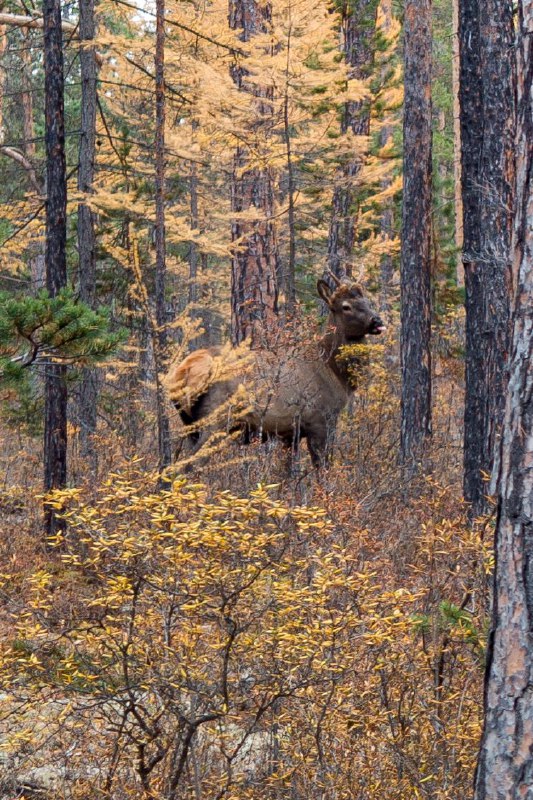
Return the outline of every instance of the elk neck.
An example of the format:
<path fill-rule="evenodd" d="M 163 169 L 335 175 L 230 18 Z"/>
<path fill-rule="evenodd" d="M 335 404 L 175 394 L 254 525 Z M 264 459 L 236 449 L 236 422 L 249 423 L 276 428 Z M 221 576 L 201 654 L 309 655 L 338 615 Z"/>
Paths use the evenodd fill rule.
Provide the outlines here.
<path fill-rule="evenodd" d="M 346 388 L 351 390 L 353 389 L 350 371 L 354 364 L 358 363 L 358 358 L 338 358 L 341 354 L 341 348 L 346 345 L 355 345 L 364 343 L 366 337 L 363 335 L 353 339 L 347 340 L 343 333 L 336 328 L 332 328 L 326 332 L 320 341 L 320 353 L 322 359 Z"/>

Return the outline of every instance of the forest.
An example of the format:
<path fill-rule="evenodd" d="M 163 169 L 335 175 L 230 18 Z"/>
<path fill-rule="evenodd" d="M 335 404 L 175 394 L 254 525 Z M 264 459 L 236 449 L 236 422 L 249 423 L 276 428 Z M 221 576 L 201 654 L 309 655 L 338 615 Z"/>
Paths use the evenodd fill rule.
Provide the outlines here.
<path fill-rule="evenodd" d="M 0 792 L 2 800 L 521 800 L 533 793 L 533 0 L 41 0 L 3 0 L 0 9 Z"/>

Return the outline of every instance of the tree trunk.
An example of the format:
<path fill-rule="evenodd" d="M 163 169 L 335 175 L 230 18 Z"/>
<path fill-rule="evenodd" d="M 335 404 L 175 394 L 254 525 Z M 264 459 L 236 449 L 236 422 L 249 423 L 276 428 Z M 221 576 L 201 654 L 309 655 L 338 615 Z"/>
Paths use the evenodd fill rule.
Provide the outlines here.
<path fill-rule="evenodd" d="M 496 441 L 502 422 L 505 387 L 505 366 L 510 344 L 510 291 L 512 280 L 509 255 L 510 251 L 514 194 L 514 42 L 512 1 L 508 0 L 461 0 L 459 26 L 460 50 L 460 90 L 462 150 L 465 290 L 466 298 L 466 383 L 464 451 L 464 495 L 474 519 L 487 509 L 485 475 L 491 474 Z"/>
<path fill-rule="evenodd" d="M 159 466 L 160 473 L 171 463 L 172 457 L 169 420 L 166 408 L 164 391 L 161 382 L 161 377 L 167 344 L 166 290 L 166 255 L 165 206 L 166 172 L 165 137 L 166 111 L 165 82 L 165 0 L 156 0 L 156 49 L 155 53 L 156 101 L 155 166 L 155 210 L 156 214 L 155 235 L 156 261 L 155 283 L 156 317 L 157 332 L 153 342 L 156 380 Z"/>
<path fill-rule="evenodd" d="M 454 187 L 455 209 L 455 242 L 457 254 L 456 277 L 458 287 L 464 286 L 464 272 L 461 255 L 464 241 L 463 232 L 462 178 L 461 161 L 461 130 L 459 93 L 460 89 L 460 58 L 459 35 L 459 0 L 452 0 L 452 91 L 453 99 L 452 103 L 453 115 L 454 145 L 453 151 L 454 155 Z"/>
<path fill-rule="evenodd" d="M 277 267 L 278 257 L 276 235 L 273 219 L 274 203 L 273 176 L 268 168 L 246 168 L 247 156 L 245 147 L 238 147 L 234 159 L 231 190 L 231 209 L 237 214 L 253 210 L 257 213 L 254 221 L 245 221 L 235 218 L 232 225 L 232 242 L 238 242 L 232 258 L 231 333 L 233 343 L 238 344 L 246 338 L 259 339 L 262 333 L 274 324 L 277 318 L 278 306 Z M 229 22 L 232 29 L 241 31 L 240 37 L 242 41 L 249 41 L 255 34 L 266 32 L 271 18 L 270 5 L 262 5 L 256 0 L 229 0 Z M 256 96 L 258 121 L 255 126 L 257 133 L 262 121 L 266 121 L 272 113 L 271 90 L 256 86 L 246 81 L 247 74 L 246 68 L 234 66 L 232 70 L 232 77 L 239 88 Z"/>
<path fill-rule="evenodd" d="M 401 436 L 401 458 L 404 463 L 411 462 L 421 456 L 424 443 L 431 432 L 431 238 L 432 188 L 431 20 L 432 0 L 406 0 L 404 24 L 404 73 L 405 89 L 403 130 L 404 134 L 402 236 L 401 259 L 401 348 L 402 370 Z"/>
<path fill-rule="evenodd" d="M 46 174 L 47 197 L 46 202 L 46 287 L 51 296 L 56 296 L 67 283 L 66 256 L 66 205 L 67 197 L 65 153 L 64 106 L 64 86 L 61 11 L 60 0 L 43 0 L 44 40 Z M 49 362 L 46 368 L 45 387 L 44 474 L 44 491 L 65 487 L 67 475 L 67 401 L 66 366 Z M 58 519 L 53 509 L 47 508 L 45 515 L 45 530 L 49 536 L 64 528 L 64 522 Z"/>
<path fill-rule="evenodd" d="M 533 797 L 533 646 L 531 636 L 533 613 L 533 418 L 533 232 L 531 225 L 533 214 L 533 73 L 533 0 L 519 0 L 518 45 L 519 74 L 517 160 L 517 206 L 512 249 L 517 288 L 513 320 L 512 351 L 505 417 L 502 435 L 500 485 L 495 549 L 496 559 L 492 631 L 489 642 L 485 698 L 485 723 L 476 776 L 475 800 L 516 800 Z"/>
<path fill-rule="evenodd" d="M 391 287 L 394 269 L 392 256 L 389 252 L 382 256 L 380 263 L 380 310 L 388 314 L 391 309 Z M 394 239 L 394 209 L 393 198 L 388 198 L 383 205 L 380 222 L 381 234 L 384 239 L 390 240 Z M 382 16 L 381 31 L 384 36 L 388 38 L 391 32 L 393 17 L 392 0 L 381 0 L 380 6 Z M 384 148 L 393 138 L 394 129 L 392 124 L 385 124 L 380 131 L 380 147 Z M 382 189 L 386 190 L 393 179 L 388 175 L 381 183 Z M 384 83 L 386 79 L 386 73 L 389 67 L 386 63 L 382 68 L 381 78 Z"/>
<path fill-rule="evenodd" d="M 81 95 L 81 132 L 79 152 L 78 189 L 87 194 L 92 192 L 95 168 L 96 115 L 97 97 L 97 70 L 95 47 L 81 47 L 80 53 Z M 78 206 L 79 283 L 81 300 L 92 308 L 96 306 L 96 243 L 94 214 L 88 204 L 82 202 Z M 97 420 L 98 370 L 85 368 L 83 372 L 78 401 L 78 415 L 80 427 L 80 453 L 82 458 L 86 459 L 93 474 L 97 471 L 97 453 L 93 437 L 96 430 Z M 79 35 L 82 42 L 93 41 L 95 34 L 94 0 L 79 0 Z"/>
<path fill-rule="evenodd" d="M 0 24 L 0 145 L 4 144 L 5 138 L 4 113 L 4 101 L 6 77 L 6 70 L 3 61 L 8 46 L 6 27 L 5 25 Z"/>
<path fill-rule="evenodd" d="M 34 160 L 36 153 L 34 123 L 32 83 L 31 77 L 32 73 L 32 59 L 31 54 L 32 38 L 31 31 L 28 29 L 23 32 L 23 44 L 21 50 L 23 69 L 23 89 L 21 93 L 21 97 L 23 116 L 23 138 L 24 142 L 23 147 L 25 155 L 30 162 Z"/>
<path fill-rule="evenodd" d="M 286 150 L 287 180 L 287 195 L 288 205 L 287 214 L 289 245 L 288 260 L 286 269 L 282 280 L 285 296 L 285 308 L 289 315 L 294 313 L 296 301 L 296 241 L 295 218 L 295 196 L 296 186 L 291 137 L 289 106 L 289 75 L 292 27 L 290 23 L 287 40 L 287 52 L 285 93 L 283 109 L 284 117 L 284 135 Z"/>
<path fill-rule="evenodd" d="M 351 259 L 355 234 L 354 220 L 355 214 L 353 207 L 355 196 L 354 190 L 363 162 L 360 158 L 351 160 L 341 168 L 338 182 L 334 190 L 333 203 L 333 210 L 328 239 L 328 267 L 338 277 L 351 273 Z M 373 44 L 376 30 L 377 0 L 355 0 L 343 5 L 341 21 L 343 40 L 343 49 L 351 78 L 362 80 L 369 76 L 374 54 Z M 341 132 L 345 134 L 350 131 L 355 136 L 368 136 L 370 127 L 370 104 L 367 99 L 357 102 L 349 102 L 344 106 L 341 123 Z"/>

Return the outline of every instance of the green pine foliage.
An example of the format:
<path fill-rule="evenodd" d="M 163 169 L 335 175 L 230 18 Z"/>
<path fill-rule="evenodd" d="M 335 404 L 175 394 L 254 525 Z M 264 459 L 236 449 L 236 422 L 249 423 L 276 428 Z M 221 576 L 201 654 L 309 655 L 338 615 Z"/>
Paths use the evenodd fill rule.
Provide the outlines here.
<path fill-rule="evenodd" d="M 45 290 L 33 297 L 12 295 L 6 292 L 0 292 L 0 374 L 5 385 L 16 385 L 24 381 L 25 374 L 29 367 L 35 367 L 54 361 L 76 366 L 87 366 L 104 359 L 113 353 L 125 337 L 121 330 L 112 331 L 108 312 L 104 309 L 93 310 L 79 300 L 72 290 L 66 288 L 55 297 L 50 297 Z"/>

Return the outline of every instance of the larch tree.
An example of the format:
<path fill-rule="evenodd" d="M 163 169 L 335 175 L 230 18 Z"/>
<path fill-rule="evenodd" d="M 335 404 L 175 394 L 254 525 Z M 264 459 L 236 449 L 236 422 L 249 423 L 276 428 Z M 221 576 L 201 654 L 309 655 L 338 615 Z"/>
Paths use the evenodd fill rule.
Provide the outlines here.
<path fill-rule="evenodd" d="M 274 220 L 274 188 L 272 170 L 266 165 L 259 164 L 253 165 L 247 164 L 249 154 L 245 145 L 240 145 L 235 152 L 231 185 L 231 208 L 235 215 L 232 224 L 232 241 L 234 245 L 232 260 L 231 319 L 232 340 L 235 345 L 249 337 L 254 338 L 275 321 L 278 310 L 278 255 Z M 239 32 L 238 37 L 242 42 L 248 42 L 256 35 L 266 33 L 270 24 L 271 10 L 268 3 L 262 3 L 257 0 L 230 0 L 229 11 L 230 28 Z M 256 117 L 249 134 L 265 135 L 272 111 L 272 91 L 270 87 L 259 86 L 252 81 L 246 66 L 236 63 L 232 68 L 233 80 L 240 90 L 251 93 L 255 99 Z"/>
<path fill-rule="evenodd" d="M 46 247 L 45 254 L 46 276 L 46 288 L 51 296 L 55 297 L 67 284 L 66 243 L 66 213 L 67 193 L 65 147 L 64 102 L 64 84 L 61 7 L 60 0 L 43 0 L 44 37 L 45 117 L 46 173 Z M 65 487 L 67 475 L 67 399 L 66 365 L 50 361 L 46 364 L 45 381 L 44 455 L 44 491 Z M 45 514 L 45 527 L 48 535 L 52 535 L 65 525 L 48 505 Z"/>
<path fill-rule="evenodd" d="M 504 406 L 505 368 L 510 342 L 510 294 L 512 281 L 510 251 L 514 194 L 514 75 L 515 71 L 513 9 L 512 0 L 462 0 L 459 11 L 461 139 L 462 147 L 463 224 L 464 236 L 463 254 L 466 315 L 466 381 L 464 447 L 464 494 L 474 519 L 487 509 L 486 478 L 492 471 L 496 441 L 500 430 Z"/>
<path fill-rule="evenodd" d="M 405 89 L 403 133 L 404 137 L 401 269 L 401 351 L 402 373 L 401 422 L 401 458 L 404 463 L 412 462 L 421 456 L 424 442 L 431 432 L 431 224 L 432 202 L 432 110 L 431 95 L 432 61 L 431 49 L 432 7 L 431 0 L 407 0 L 405 4 L 404 23 L 404 83 Z"/>
<path fill-rule="evenodd" d="M 95 19 L 94 0 L 80 0 L 79 5 L 80 69 L 81 87 L 81 132 L 79 150 L 78 189 L 86 195 L 92 192 L 95 172 L 97 90 L 97 68 L 95 47 L 91 43 L 95 36 Z M 96 307 L 96 238 L 94 213 L 87 201 L 78 203 L 78 234 L 80 299 L 92 308 Z M 80 430 L 80 453 L 83 459 L 87 459 L 92 470 L 96 470 L 97 458 L 93 439 L 97 423 L 97 405 L 98 385 L 97 370 L 84 368 L 78 398 L 78 411 Z"/>
<path fill-rule="evenodd" d="M 333 193 L 333 207 L 328 239 L 328 267 L 338 277 L 351 272 L 350 261 L 354 243 L 355 229 L 354 189 L 364 159 L 351 157 L 341 166 L 339 179 Z M 373 60 L 373 45 L 375 40 L 378 0 L 350 0 L 341 4 L 340 14 L 344 56 L 349 70 L 348 74 L 350 78 L 363 81 L 369 76 Z M 350 132 L 353 136 L 368 136 L 370 131 L 370 101 L 368 97 L 357 102 L 350 101 L 343 106 L 341 120 L 341 132 L 345 135 Z"/>
<path fill-rule="evenodd" d="M 486 678 L 484 729 L 476 776 L 475 800 L 517 800 L 533 796 L 533 774 L 531 753 L 533 748 L 533 645 L 531 637 L 533 610 L 533 454 L 533 284 L 533 152 L 533 0 L 520 0 L 518 4 L 518 36 L 517 205 L 514 225 L 512 255 L 516 285 L 509 381 L 506 396 L 506 408 L 502 434 L 500 483 L 495 543 L 496 559 L 492 629 L 489 644 Z"/>

